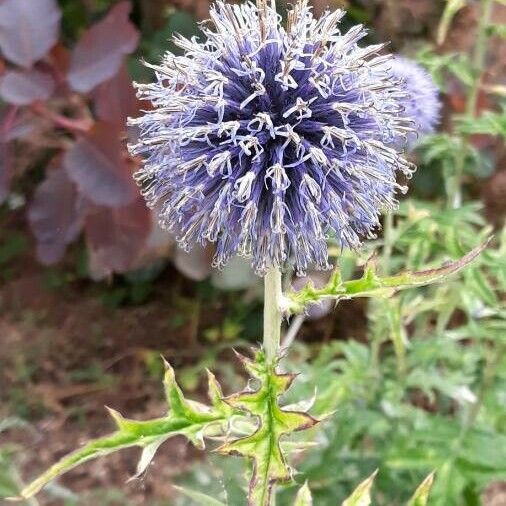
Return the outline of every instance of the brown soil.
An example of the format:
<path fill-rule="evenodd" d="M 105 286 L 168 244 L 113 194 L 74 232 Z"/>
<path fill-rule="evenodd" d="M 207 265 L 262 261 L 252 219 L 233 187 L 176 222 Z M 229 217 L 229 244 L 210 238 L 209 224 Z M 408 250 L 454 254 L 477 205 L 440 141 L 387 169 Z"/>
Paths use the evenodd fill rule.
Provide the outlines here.
<path fill-rule="evenodd" d="M 131 418 L 144 419 L 162 416 L 166 410 L 161 383 L 161 353 L 181 372 L 188 366 L 198 365 L 205 352 L 215 345 L 205 342 L 205 329 L 218 325 L 226 315 L 231 295 L 222 293 L 199 305 L 198 287 L 169 266 L 152 284 L 153 293 L 142 304 L 111 307 L 103 302 L 104 296 L 113 292 L 121 281 L 98 285 L 72 276 L 75 252 L 70 252 L 63 266 L 54 271 L 39 266 L 32 257 L 33 248 L 31 243 L 22 254 L 9 263 L 5 273 L 10 279 L 0 285 L 0 402 L 0 419 L 15 415 L 31 422 L 33 430 L 17 429 L 0 434 L 2 445 L 13 443 L 19 450 L 16 457 L 23 479 L 27 481 L 84 442 L 112 431 L 113 426 L 104 409 L 105 404 Z M 199 455 L 183 438 L 167 443 L 158 454 L 146 478 L 126 485 L 125 480 L 134 474 L 139 453 L 137 449 L 124 451 L 84 465 L 64 476 L 59 483 L 78 493 L 108 488 L 123 491 L 132 505 L 145 504 L 149 500 L 171 497 L 173 477 L 186 470 L 189 462 Z M 316 342 L 339 338 L 365 338 L 364 303 L 343 305 L 327 317 L 304 325 L 299 338 Z M 21 230 L 24 237 L 30 240 L 21 215 L 9 215 L 0 225 L 6 237 Z M 47 493 L 37 497 L 41 506 L 64 504 Z M 202 383 L 188 396 L 203 400 L 205 388 Z M 233 360 L 230 352 L 219 354 L 220 362 Z"/>

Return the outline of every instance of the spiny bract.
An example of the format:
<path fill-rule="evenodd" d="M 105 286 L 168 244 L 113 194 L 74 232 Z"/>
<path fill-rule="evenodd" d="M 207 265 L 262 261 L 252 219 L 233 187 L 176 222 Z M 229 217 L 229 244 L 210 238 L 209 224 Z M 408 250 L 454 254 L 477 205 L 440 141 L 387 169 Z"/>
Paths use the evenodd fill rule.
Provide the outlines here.
<path fill-rule="evenodd" d="M 380 54 L 383 44 L 361 47 L 357 44 L 367 33 L 360 24 L 343 34 L 338 27 L 344 11 L 327 12 L 316 20 L 306 0 L 299 0 L 288 14 L 287 26 L 283 27 L 280 16 L 262 0 L 255 4 L 230 5 L 219 1 L 210 9 L 210 22 L 203 26 L 204 41 L 176 36 L 175 42 L 184 52 L 183 57 L 166 54 L 161 65 L 148 65 L 156 72 L 156 83 L 137 85 L 139 97 L 152 103 L 152 109 L 130 123 L 140 128 L 140 138 L 130 151 L 144 157 L 144 166 L 136 175 L 150 206 L 159 204 L 161 225 L 177 234 L 180 245 L 186 249 L 197 243 L 216 242 L 215 266 L 223 266 L 234 253 L 251 257 L 254 268 L 261 275 L 271 266 L 281 266 L 291 261 L 300 274 L 310 265 L 328 269 L 327 239 L 332 234 L 343 247 L 358 247 L 363 236 L 371 236 L 378 223 L 379 214 L 396 206 L 395 193 L 400 187 L 396 182 L 396 171 L 410 175 L 414 168 L 391 146 L 395 140 L 411 132 L 413 122 L 402 113 L 405 94 L 386 64 L 390 57 Z"/>

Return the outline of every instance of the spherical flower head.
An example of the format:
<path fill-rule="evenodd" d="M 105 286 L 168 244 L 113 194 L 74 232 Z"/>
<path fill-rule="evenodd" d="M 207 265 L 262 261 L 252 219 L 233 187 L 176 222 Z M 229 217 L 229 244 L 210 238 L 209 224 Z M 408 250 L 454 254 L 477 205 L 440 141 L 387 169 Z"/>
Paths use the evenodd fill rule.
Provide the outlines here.
<path fill-rule="evenodd" d="M 408 147 L 413 147 L 418 139 L 434 132 L 440 120 L 441 104 L 439 96 L 439 91 L 431 76 L 425 69 L 415 62 L 406 58 L 400 56 L 396 56 L 389 63 L 393 76 L 400 81 L 400 85 L 406 90 L 406 97 L 403 101 L 403 105 L 405 110 L 405 116 L 412 118 L 415 123 L 414 130 L 416 131 L 407 135 Z M 399 144 L 402 140 L 403 139 L 399 139 Z"/>
<path fill-rule="evenodd" d="M 210 10 L 210 23 L 203 25 L 204 41 L 177 36 L 174 41 L 184 52 L 183 57 L 166 54 L 161 65 L 149 65 L 156 72 L 156 83 L 138 86 L 139 97 L 153 104 L 143 117 L 130 121 L 140 129 L 140 141 L 130 149 L 145 159 L 137 178 L 150 205 L 161 204 L 160 225 L 176 233 L 180 245 L 188 250 L 194 244 L 216 243 L 215 266 L 221 267 L 235 254 L 250 257 L 255 271 L 262 275 L 271 267 L 291 263 L 300 274 L 310 267 L 329 269 L 327 241 L 331 236 L 343 247 L 356 248 L 363 237 L 371 236 L 378 226 L 380 213 L 396 207 L 395 192 L 404 189 L 395 182 L 398 170 L 410 176 L 413 168 L 391 145 L 393 140 L 410 133 L 412 122 L 402 114 L 405 94 L 385 64 L 390 56 L 379 55 L 384 45 L 360 46 L 359 42 L 367 33 L 360 25 L 343 34 L 338 27 L 344 11 L 327 12 L 316 20 L 305 0 L 299 0 L 289 13 L 287 24 L 283 27 L 280 16 L 262 0 L 233 6 L 219 1 Z"/>

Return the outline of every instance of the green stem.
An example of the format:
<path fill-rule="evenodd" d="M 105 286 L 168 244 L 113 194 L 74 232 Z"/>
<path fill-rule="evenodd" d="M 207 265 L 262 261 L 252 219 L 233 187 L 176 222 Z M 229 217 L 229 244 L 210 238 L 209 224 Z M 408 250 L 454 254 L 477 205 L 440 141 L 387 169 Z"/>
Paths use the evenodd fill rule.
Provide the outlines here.
<path fill-rule="evenodd" d="M 381 345 L 384 335 L 385 327 L 381 322 L 384 320 L 378 315 L 385 314 L 387 307 L 386 301 L 373 299 L 371 303 L 374 314 L 374 328 L 372 333 L 371 354 L 371 365 L 378 378 L 380 375 L 380 357 Z M 381 259 L 382 275 L 387 276 L 390 271 L 390 263 L 393 250 L 393 214 L 389 213 L 384 216 L 383 233 L 383 249 Z"/>
<path fill-rule="evenodd" d="M 264 332 L 263 343 L 267 360 L 271 364 L 275 362 L 279 351 L 281 332 L 282 314 L 280 308 L 280 304 L 282 296 L 282 277 L 279 268 L 273 267 L 267 273 L 265 277 L 264 318 Z"/>
<path fill-rule="evenodd" d="M 481 4 L 482 8 L 479 21 L 477 40 L 475 48 L 473 66 L 476 73 L 474 83 L 468 98 L 466 113 L 473 116 L 476 114 L 476 109 L 479 93 L 487 49 L 487 43 L 488 39 L 487 30 L 491 19 L 494 2 L 496 0 L 482 0 Z"/>
<path fill-rule="evenodd" d="M 264 285 L 264 329 L 263 344 L 267 362 L 273 367 L 278 357 L 281 335 L 282 313 L 280 307 L 282 295 L 282 276 L 279 267 L 272 267 L 265 276 Z M 273 487 L 271 498 L 269 506 L 275 506 L 276 502 L 275 491 L 275 487 Z"/>
<path fill-rule="evenodd" d="M 481 10 L 478 27 L 478 31 L 473 59 L 473 68 L 474 80 L 467 98 L 466 105 L 466 115 L 470 117 L 475 117 L 477 105 L 487 50 L 487 43 L 488 39 L 487 30 L 490 21 L 495 0 L 482 0 L 481 5 Z M 455 162 L 455 173 L 449 191 L 448 206 L 455 208 L 459 208 L 462 203 L 462 182 L 465 163 L 466 151 L 466 147 L 469 141 L 469 135 L 461 135 L 462 145 Z"/>
<path fill-rule="evenodd" d="M 382 258 L 382 264 L 383 275 L 385 276 L 389 275 L 390 271 L 390 263 L 393 250 L 394 234 L 393 214 L 391 212 L 385 215 L 383 229 L 384 234 L 384 238 Z"/>

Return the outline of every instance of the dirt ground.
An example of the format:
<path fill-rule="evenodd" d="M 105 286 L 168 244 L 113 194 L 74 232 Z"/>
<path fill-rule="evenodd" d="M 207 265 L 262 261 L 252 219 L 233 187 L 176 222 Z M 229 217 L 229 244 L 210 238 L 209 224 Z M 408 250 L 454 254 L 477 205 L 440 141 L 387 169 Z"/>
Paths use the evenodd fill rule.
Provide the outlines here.
<path fill-rule="evenodd" d="M 21 476 L 26 481 L 87 440 L 106 434 L 114 429 L 103 406 L 110 406 L 131 418 L 146 419 L 163 415 L 166 408 L 162 393 L 160 353 L 179 371 L 192 371 L 192 378 L 203 378 L 204 366 L 215 366 L 215 361 L 203 362 L 202 357 L 217 344 L 205 340 L 206 329 L 214 329 L 226 318 L 231 298 L 239 299 L 236 294 L 214 291 L 210 300 L 202 299 L 199 286 L 187 280 L 169 265 L 151 286 L 151 292 L 141 304 L 111 304 L 122 280 L 97 285 L 72 274 L 73 251 L 69 254 L 65 264 L 56 270 L 43 268 L 35 262 L 30 238 L 27 231 L 24 237 L 29 245 L 4 268 L 4 280 L 0 285 L 0 383 L 0 418 L 17 417 L 31 422 L 30 428 L 13 429 L 0 435 L 2 444 L 15 444 L 18 449 L 15 460 L 19 466 Z M 183 472 L 198 454 L 184 439 L 174 439 L 165 445 L 145 479 L 125 484 L 126 479 L 134 474 L 138 456 L 136 449 L 121 452 L 82 466 L 63 477 L 58 483 L 77 493 L 104 488 L 115 488 L 124 492 L 132 504 L 145 504 L 149 498 L 171 498 L 173 477 Z M 300 333 L 300 339 L 320 342 L 337 338 L 365 338 L 364 303 L 359 303 L 340 308 L 331 316 L 305 324 Z M 10 215 L 1 223 L 7 237 L 25 230 L 24 218 Z M 204 386 L 192 379 L 186 386 L 194 390 L 190 396 L 203 398 Z M 64 504 L 48 494 L 42 494 L 38 500 L 40 505 Z M 221 363 L 234 364 L 230 351 L 216 354 Z M 261 324 L 261 309 L 258 304 L 249 316 Z M 250 336 L 253 345 L 258 337 Z"/>

